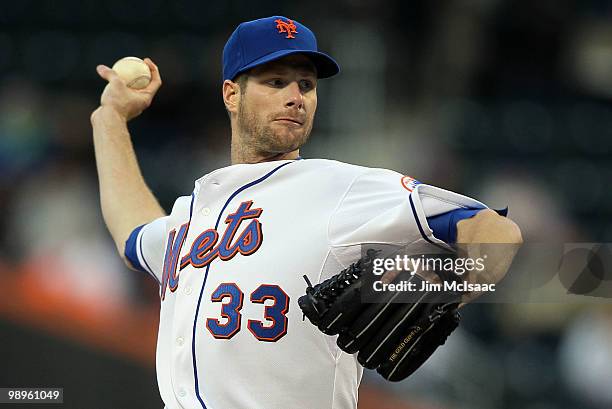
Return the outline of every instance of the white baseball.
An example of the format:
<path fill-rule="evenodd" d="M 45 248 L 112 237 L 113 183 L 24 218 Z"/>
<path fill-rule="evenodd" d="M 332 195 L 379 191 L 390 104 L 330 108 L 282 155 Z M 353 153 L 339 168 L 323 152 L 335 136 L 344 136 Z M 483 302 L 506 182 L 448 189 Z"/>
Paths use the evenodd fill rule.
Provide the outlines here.
<path fill-rule="evenodd" d="M 141 89 L 146 87 L 151 81 L 151 73 L 147 64 L 141 59 L 137 57 L 133 57 L 125 57 L 117 61 L 112 67 L 112 68 L 122 80 L 124 80 L 127 86 L 134 89 Z"/>

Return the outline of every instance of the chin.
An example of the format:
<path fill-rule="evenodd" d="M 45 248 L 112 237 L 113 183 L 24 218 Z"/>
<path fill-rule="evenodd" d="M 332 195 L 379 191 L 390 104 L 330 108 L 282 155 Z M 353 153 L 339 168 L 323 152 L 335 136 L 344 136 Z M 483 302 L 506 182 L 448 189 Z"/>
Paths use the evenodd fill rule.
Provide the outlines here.
<path fill-rule="evenodd" d="M 285 153 L 293 151 L 301 147 L 308 139 L 308 135 L 302 129 L 298 130 L 289 130 L 285 129 L 285 130 L 275 133 L 275 137 L 273 141 L 270 141 L 272 146 L 274 144 L 274 151 L 281 153 Z"/>

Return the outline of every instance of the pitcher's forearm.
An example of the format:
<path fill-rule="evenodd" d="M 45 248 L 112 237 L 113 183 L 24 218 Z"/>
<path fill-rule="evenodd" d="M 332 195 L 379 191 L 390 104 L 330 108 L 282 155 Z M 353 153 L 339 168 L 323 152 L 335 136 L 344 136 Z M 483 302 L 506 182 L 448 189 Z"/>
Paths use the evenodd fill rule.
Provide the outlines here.
<path fill-rule="evenodd" d="M 133 229 L 142 224 L 147 223 L 166 214 L 144 180 L 132 144 L 126 121 L 113 109 L 106 107 L 100 107 L 91 116 L 96 161 L 99 181 L 101 208 L 105 222 L 115 242 L 120 253 L 123 254 L 125 241 Z"/>

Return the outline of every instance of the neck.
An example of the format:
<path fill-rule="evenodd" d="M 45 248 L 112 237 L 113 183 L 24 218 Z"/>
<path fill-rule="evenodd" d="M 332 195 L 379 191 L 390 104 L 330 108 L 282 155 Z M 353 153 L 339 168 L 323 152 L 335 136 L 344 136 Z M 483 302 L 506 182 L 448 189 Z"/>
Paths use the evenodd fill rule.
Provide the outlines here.
<path fill-rule="evenodd" d="M 255 152 L 247 147 L 238 142 L 235 138 L 232 138 L 231 147 L 231 165 L 240 164 L 250 164 L 281 160 L 293 160 L 299 158 L 299 149 L 284 153 L 279 153 Z"/>

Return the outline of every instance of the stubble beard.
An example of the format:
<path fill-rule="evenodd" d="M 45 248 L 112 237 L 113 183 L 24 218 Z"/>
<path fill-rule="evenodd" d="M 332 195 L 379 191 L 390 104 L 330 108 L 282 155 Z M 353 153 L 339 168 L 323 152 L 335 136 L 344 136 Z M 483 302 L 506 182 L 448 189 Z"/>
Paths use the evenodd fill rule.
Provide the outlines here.
<path fill-rule="evenodd" d="M 241 103 L 238 112 L 237 123 L 242 139 L 243 144 L 242 149 L 249 150 L 258 155 L 264 156 L 281 154 L 291 152 L 303 146 L 308 140 L 312 127 L 312 122 L 305 127 L 307 127 L 302 134 L 297 137 L 287 136 L 285 133 L 290 131 L 287 129 L 274 129 L 269 125 L 270 121 L 259 119 L 256 112 L 249 110 L 244 103 Z"/>

